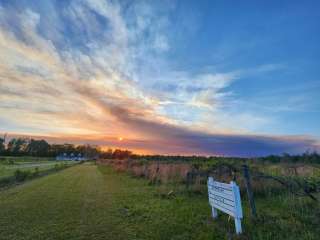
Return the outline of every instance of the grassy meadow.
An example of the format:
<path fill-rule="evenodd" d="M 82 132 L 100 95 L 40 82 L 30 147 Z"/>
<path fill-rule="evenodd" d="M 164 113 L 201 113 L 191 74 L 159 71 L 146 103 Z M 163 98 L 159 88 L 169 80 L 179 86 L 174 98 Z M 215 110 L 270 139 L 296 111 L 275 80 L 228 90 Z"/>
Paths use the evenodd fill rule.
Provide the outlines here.
<path fill-rule="evenodd" d="M 244 220 L 243 225 L 244 233 L 240 236 L 235 236 L 233 220 L 222 213 L 216 221 L 212 219 L 207 197 L 205 191 L 186 190 L 185 185 L 181 183 L 170 181 L 160 184 L 151 182 L 147 179 L 135 176 L 130 173 L 117 171 L 110 166 L 85 163 L 36 179 L 0 192 L 0 239 L 165 239 L 318 239 L 320 232 L 318 227 L 320 215 L 320 209 L 318 203 L 308 198 L 298 198 L 289 193 L 277 194 L 271 194 L 267 197 L 257 195 L 256 200 L 258 212 L 258 218 L 252 220 L 245 196 L 243 195 Z"/>
<path fill-rule="evenodd" d="M 37 177 L 38 175 L 42 175 L 51 171 L 61 169 L 75 163 L 70 161 L 56 161 L 52 158 L 43 158 L 31 157 L 27 156 L 25 157 L 0 157 L 0 187 L 2 187 L 13 184 L 17 182 L 21 182 L 31 178 Z"/>
<path fill-rule="evenodd" d="M 126 161 L 110 160 L 101 160 L 101 163 L 111 166 L 118 172 L 124 172 L 135 178 L 141 178 L 148 182 L 156 187 L 159 194 L 165 198 L 176 198 L 195 199 L 199 203 L 202 201 L 207 204 L 207 189 L 206 182 L 208 174 L 214 178 L 224 182 L 235 180 L 240 186 L 245 217 L 243 223 L 245 231 L 242 236 L 234 236 L 234 232 L 233 221 L 225 216 L 221 216 L 221 222 L 214 224 L 221 224 L 224 239 L 317 239 L 320 232 L 318 225 L 320 221 L 320 207 L 319 203 L 320 197 L 319 191 L 320 181 L 320 169 L 319 164 L 315 163 L 310 164 L 298 162 L 294 163 L 288 162 L 271 163 L 247 159 L 237 159 L 213 158 L 208 160 L 182 161 L 179 162 L 170 160 L 160 161 L 146 161 L 142 159 Z M 251 182 L 257 209 L 258 216 L 253 218 L 250 213 L 242 169 L 243 163 L 249 167 L 251 175 Z M 191 183 L 187 184 L 188 173 L 195 172 L 195 176 L 191 179 Z M 229 220 L 224 222 L 224 218 Z"/>

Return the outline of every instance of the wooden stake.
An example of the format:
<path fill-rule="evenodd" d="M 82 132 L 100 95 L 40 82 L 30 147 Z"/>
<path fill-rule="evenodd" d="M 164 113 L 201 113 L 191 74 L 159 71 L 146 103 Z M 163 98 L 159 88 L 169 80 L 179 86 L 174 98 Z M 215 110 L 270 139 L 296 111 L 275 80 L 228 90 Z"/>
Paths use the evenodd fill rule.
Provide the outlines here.
<path fill-rule="evenodd" d="M 254 199 L 253 194 L 251 183 L 250 175 L 248 166 L 247 165 L 243 165 L 243 171 L 247 193 L 248 198 L 251 211 L 251 214 L 253 218 L 257 217 L 257 215 L 255 203 Z"/>

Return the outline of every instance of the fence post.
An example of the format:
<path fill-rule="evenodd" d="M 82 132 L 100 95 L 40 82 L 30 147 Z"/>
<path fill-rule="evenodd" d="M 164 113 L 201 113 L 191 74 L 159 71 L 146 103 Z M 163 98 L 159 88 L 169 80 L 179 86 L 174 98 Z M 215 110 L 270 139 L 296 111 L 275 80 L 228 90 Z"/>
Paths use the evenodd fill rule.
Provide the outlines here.
<path fill-rule="evenodd" d="M 247 165 L 243 165 L 243 173 L 246 187 L 247 193 L 248 198 L 251 211 L 251 215 L 254 217 L 257 217 L 257 215 L 255 203 L 253 195 L 249 170 Z"/>
<path fill-rule="evenodd" d="M 186 181 L 186 188 L 189 189 L 190 181 L 191 183 L 190 178 L 191 172 L 187 172 Z"/>

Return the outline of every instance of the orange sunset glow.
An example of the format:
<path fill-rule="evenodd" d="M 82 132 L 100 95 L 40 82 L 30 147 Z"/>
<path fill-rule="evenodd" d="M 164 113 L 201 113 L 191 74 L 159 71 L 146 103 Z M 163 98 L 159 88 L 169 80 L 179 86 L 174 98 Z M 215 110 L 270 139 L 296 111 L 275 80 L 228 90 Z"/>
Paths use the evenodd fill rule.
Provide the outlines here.
<path fill-rule="evenodd" d="M 85 1 L 79 5 L 73 3 L 67 4 L 63 17 L 57 17 L 60 13 L 46 13 L 27 7 L 15 12 L 0 7 L 0 134 L 38 136 L 61 142 L 89 143 L 105 146 L 117 146 L 120 141 L 123 148 L 138 149 L 154 153 L 179 154 L 208 154 L 252 156 L 286 152 L 295 153 L 319 149 L 319 130 L 316 123 L 318 119 L 316 98 L 318 83 L 313 81 L 308 82 L 301 76 L 295 78 L 302 79 L 304 92 L 291 87 L 300 83 L 288 84 L 287 78 L 292 79 L 289 60 L 277 61 L 271 58 L 261 62 L 250 61 L 254 56 L 239 60 L 242 55 L 232 50 L 245 48 L 238 42 L 234 45 L 227 36 L 223 41 L 227 45 L 219 50 L 220 45 L 210 44 L 204 51 L 201 41 L 193 39 L 188 30 L 180 32 L 180 26 L 174 27 L 175 31 L 170 30 L 177 23 L 171 19 L 170 11 L 161 16 L 156 7 L 136 3 L 127 9 L 119 3 L 96 1 Z M 216 39 L 210 28 L 201 33 L 205 39 Z M 304 119 L 303 111 L 309 111 L 312 119 Z M 232 55 L 223 61 L 223 50 Z M 189 37 L 194 40 L 189 42 L 190 46 L 183 45 Z M 258 54 L 262 46 L 249 52 Z M 251 88 L 255 88 L 251 95 L 246 92 Z M 267 79 L 285 79 L 273 82 Z M 231 59 L 239 59 L 231 64 Z M 286 123 L 292 118 L 291 124 Z"/>

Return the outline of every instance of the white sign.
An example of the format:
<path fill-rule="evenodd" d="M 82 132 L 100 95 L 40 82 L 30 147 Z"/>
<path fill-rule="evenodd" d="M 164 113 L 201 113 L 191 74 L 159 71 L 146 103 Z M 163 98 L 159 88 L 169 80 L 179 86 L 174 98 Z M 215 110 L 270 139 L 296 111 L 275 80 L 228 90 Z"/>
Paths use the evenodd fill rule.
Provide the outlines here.
<path fill-rule="evenodd" d="M 236 233 L 238 234 L 242 233 L 241 223 L 241 219 L 243 218 L 241 202 L 240 193 L 239 188 L 236 183 L 232 181 L 228 184 L 214 181 L 212 177 L 208 177 L 208 190 L 209 202 L 212 208 L 212 215 L 215 219 L 218 215 L 217 209 L 228 214 L 234 218 L 235 222 Z"/>

